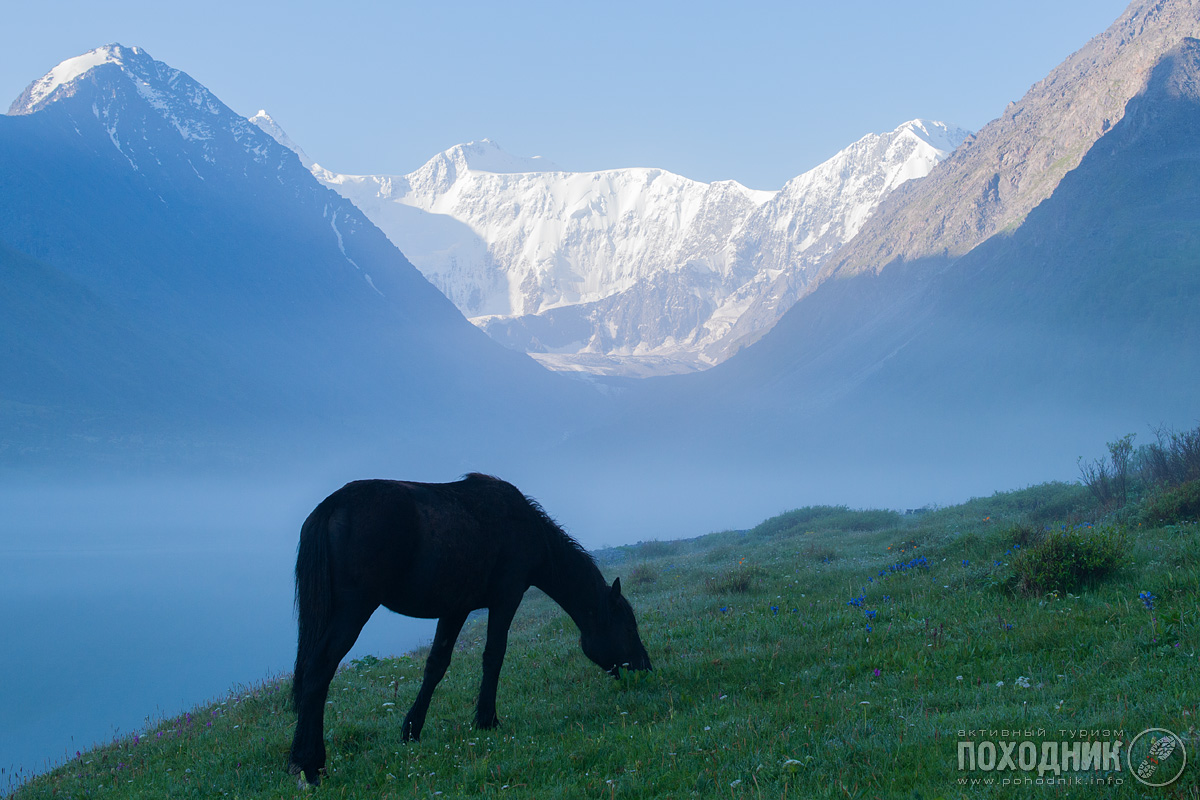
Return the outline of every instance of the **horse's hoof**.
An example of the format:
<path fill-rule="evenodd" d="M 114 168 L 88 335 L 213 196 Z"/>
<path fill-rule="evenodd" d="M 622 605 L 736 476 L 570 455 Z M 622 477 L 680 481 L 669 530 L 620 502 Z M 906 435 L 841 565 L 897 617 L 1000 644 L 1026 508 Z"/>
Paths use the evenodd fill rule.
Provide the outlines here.
<path fill-rule="evenodd" d="M 320 770 L 307 769 L 294 762 L 289 762 L 287 769 L 288 774 L 298 776 L 298 786 L 302 789 L 319 786 L 320 782 Z"/>

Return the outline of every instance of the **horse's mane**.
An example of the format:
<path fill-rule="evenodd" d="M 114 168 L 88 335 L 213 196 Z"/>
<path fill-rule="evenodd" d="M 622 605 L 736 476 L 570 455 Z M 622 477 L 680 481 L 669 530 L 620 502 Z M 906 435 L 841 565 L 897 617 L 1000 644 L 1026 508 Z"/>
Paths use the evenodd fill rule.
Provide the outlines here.
<path fill-rule="evenodd" d="M 564 528 L 546 512 L 538 501 L 528 496 L 524 496 L 527 503 L 545 524 L 550 533 L 547 538 L 550 545 L 556 549 L 563 551 L 569 554 L 581 556 L 591 565 L 595 567 L 595 560 L 591 553 L 584 548 L 576 539 L 566 532 Z"/>
<path fill-rule="evenodd" d="M 506 481 L 491 475 L 480 473 L 469 473 L 464 476 L 464 480 L 488 481 L 509 486 L 520 495 L 544 525 L 547 533 L 547 545 L 560 554 L 568 556 L 580 556 L 594 567 L 596 563 L 594 557 L 553 518 L 545 510 L 537 500 L 521 492 Z"/>

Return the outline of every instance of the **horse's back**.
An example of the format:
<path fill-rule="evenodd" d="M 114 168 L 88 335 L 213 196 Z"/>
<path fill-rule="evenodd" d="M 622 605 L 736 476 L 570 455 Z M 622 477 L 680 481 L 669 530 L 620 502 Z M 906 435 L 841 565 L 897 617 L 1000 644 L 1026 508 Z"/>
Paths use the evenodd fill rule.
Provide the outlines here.
<path fill-rule="evenodd" d="M 339 489 L 318 507 L 327 522 L 331 555 L 345 584 L 351 583 L 385 606 L 408 616 L 439 617 L 451 607 L 485 607 L 499 584 L 526 578 L 529 544 L 520 533 L 523 496 L 511 484 L 484 476 L 470 476 L 455 483 L 437 484 L 382 480 L 355 481 Z"/>

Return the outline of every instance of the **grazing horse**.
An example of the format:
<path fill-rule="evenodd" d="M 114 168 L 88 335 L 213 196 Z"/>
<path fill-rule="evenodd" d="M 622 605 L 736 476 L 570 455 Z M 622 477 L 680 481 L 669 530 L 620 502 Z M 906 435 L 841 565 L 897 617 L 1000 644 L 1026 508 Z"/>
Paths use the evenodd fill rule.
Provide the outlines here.
<path fill-rule="evenodd" d="M 293 694 L 297 723 L 288 768 L 316 786 L 326 760 L 323 729 L 325 704 L 331 679 L 370 616 L 381 605 L 402 615 L 439 619 L 420 688 L 403 722 L 402 739 L 419 740 L 432 694 L 447 669 L 456 639 L 470 611 L 489 609 L 482 679 L 474 721 L 480 729 L 497 726 L 496 693 L 510 624 L 526 590 L 535 585 L 560 605 L 579 627 L 583 654 L 616 678 L 622 666 L 643 671 L 652 668 L 629 603 L 621 594 L 619 578 L 609 587 L 591 557 L 534 502 L 506 481 L 473 473 L 458 482 L 441 484 L 372 480 L 349 483 L 321 502 L 302 525 L 296 567 L 296 599 L 299 632 Z"/>

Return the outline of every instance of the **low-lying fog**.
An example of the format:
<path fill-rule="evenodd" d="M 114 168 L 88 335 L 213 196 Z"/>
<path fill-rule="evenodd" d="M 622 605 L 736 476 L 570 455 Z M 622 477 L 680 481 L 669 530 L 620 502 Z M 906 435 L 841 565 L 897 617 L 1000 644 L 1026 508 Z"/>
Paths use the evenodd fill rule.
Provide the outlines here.
<path fill-rule="evenodd" d="M 295 647 L 292 571 L 298 527 L 309 510 L 287 493 L 244 492 L 228 487 L 186 490 L 151 483 L 143 487 L 26 488 L 0 496 L 5 525 L 0 534 L 0 641 L 0 769 L 0 795 L 24 774 L 41 772 L 94 744 L 143 729 L 151 722 L 225 695 L 237 685 L 252 685 L 290 671 Z M 434 623 L 380 612 L 365 629 L 351 655 L 403 653 L 431 639 Z"/>
<path fill-rule="evenodd" d="M 684 467 L 675 458 L 642 456 L 542 470 L 537 463 L 498 465 L 447 463 L 423 472 L 404 464 L 364 461 L 352 467 L 343 462 L 306 473 L 191 479 L 176 477 L 6 481 L 0 492 L 0 600 L 0 709 L 0 792 L 11 787 L 15 775 L 41 772 L 92 746 L 231 691 L 290 672 L 294 656 L 293 567 L 300 524 L 316 504 L 346 481 L 370 476 L 447 482 L 472 469 L 495 472 L 542 502 L 547 511 L 589 548 L 700 535 L 714 530 L 747 528 L 786 509 L 821 503 L 900 508 L 952 502 L 1045 479 L 1071 477 L 1074 460 L 1062 459 L 1056 475 L 1014 470 L 1008 481 L 993 472 L 942 482 L 919 470 L 904 472 L 862 459 L 854 469 L 811 463 L 803 473 L 773 465 L 725 470 L 720 464 Z M 407 619 L 380 609 L 349 656 L 402 654 L 432 638 L 433 621 Z"/>

